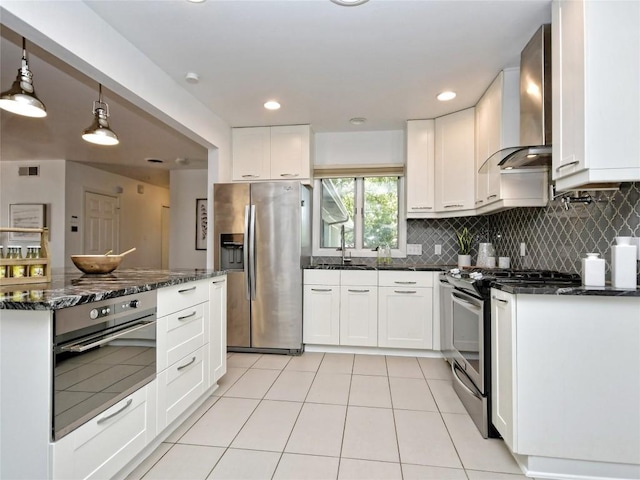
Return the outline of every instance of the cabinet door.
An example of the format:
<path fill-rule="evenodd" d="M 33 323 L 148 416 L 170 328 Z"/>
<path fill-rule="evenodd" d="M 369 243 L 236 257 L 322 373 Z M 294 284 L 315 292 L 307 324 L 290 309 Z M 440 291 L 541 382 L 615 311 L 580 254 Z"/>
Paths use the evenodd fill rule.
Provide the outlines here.
<path fill-rule="evenodd" d="M 377 346 L 377 327 L 378 323 L 377 308 L 377 287 L 369 285 L 360 286 L 354 285 L 341 285 L 340 306 L 340 344 L 352 346 Z"/>
<path fill-rule="evenodd" d="M 515 338 L 515 297 L 499 290 L 491 290 L 491 356 L 492 378 L 492 420 L 494 425 L 503 437 L 505 442 L 512 451 L 517 451 L 514 435 L 514 410 L 515 386 L 514 382 Z"/>
<path fill-rule="evenodd" d="M 435 163 L 435 179 L 436 210 L 440 212 L 451 212 L 470 209 L 474 208 L 475 190 L 475 125 L 475 118 L 474 107 L 435 119 L 436 146 Z"/>
<path fill-rule="evenodd" d="M 296 179 L 301 180 L 310 178 L 310 127 L 307 125 L 296 125 L 292 126 L 277 126 L 271 127 L 271 156 L 270 177 L 275 180 L 282 179 Z"/>
<path fill-rule="evenodd" d="M 227 363 L 227 337 L 226 333 L 227 327 L 227 318 L 226 314 L 227 308 L 227 289 L 226 276 L 210 278 L 209 297 L 210 325 L 209 333 L 210 332 L 209 342 L 210 346 L 210 372 L 209 385 L 214 385 L 226 373 Z"/>
<path fill-rule="evenodd" d="M 270 127 L 253 127 L 249 128 L 234 128 L 232 131 L 232 147 L 233 181 L 265 180 L 270 178 L 271 146 Z"/>
<path fill-rule="evenodd" d="M 433 288 L 395 287 L 379 287 L 379 337 L 378 344 L 382 347 L 429 349 L 433 348 Z"/>
<path fill-rule="evenodd" d="M 337 285 L 304 285 L 303 312 L 303 343 L 310 344 L 338 345 L 340 341 L 340 287 Z"/>
<path fill-rule="evenodd" d="M 476 159 L 475 164 L 476 180 L 475 203 L 476 208 L 484 206 L 487 196 L 489 172 L 484 169 L 480 171 L 481 167 L 490 156 L 489 149 L 489 128 L 488 113 L 490 109 L 491 99 L 487 91 L 475 106 L 475 155 Z"/>
<path fill-rule="evenodd" d="M 434 213 L 434 186 L 435 124 L 434 120 L 413 120 L 407 122 L 407 159 L 406 170 L 407 218 L 422 218 L 425 213 Z"/>
<path fill-rule="evenodd" d="M 484 118 L 485 124 L 484 129 L 486 137 L 485 150 L 487 158 L 503 148 L 502 139 L 502 124 L 504 120 L 502 115 L 504 74 L 501 72 L 496 78 L 487 91 L 485 95 L 488 100 L 486 107 L 486 113 Z M 500 199 L 500 170 L 496 162 L 492 162 L 489 166 L 488 173 L 486 179 L 485 205 L 491 203 Z"/>

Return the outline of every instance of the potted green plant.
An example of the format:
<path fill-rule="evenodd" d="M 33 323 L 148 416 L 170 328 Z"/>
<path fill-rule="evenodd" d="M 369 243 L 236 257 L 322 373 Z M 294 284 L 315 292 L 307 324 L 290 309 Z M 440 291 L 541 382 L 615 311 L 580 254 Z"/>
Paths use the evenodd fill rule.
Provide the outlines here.
<path fill-rule="evenodd" d="M 461 231 L 456 231 L 456 235 L 458 242 L 459 247 L 458 262 L 458 267 L 460 268 L 471 265 L 471 245 L 473 237 L 467 227 L 464 227 Z"/>

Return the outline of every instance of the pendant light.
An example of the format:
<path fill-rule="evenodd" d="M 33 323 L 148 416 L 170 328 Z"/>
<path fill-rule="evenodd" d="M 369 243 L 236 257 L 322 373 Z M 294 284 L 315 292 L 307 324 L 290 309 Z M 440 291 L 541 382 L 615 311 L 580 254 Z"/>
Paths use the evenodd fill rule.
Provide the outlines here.
<path fill-rule="evenodd" d="M 22 39 L 22 64 L 16 79 L 10 89 L 0 94 L 0 108 L 16 114 L 31 117 L 45 117 L 47 114 L 45 106 L 37 97 L 34 90 L 32 79 L 33 75 L 29 68 L 26 53 L 26 42 L 24 36 Z"/>
<path fill-rule="evenodd" d="M 82 137 L 85 141 L 96 144 L 103 145 L 117 145 L 119 142 L 117 135 L 111 130 L 108 123 L 109 111 L 109 107 L 102 99 L 102 87 L 99 83 L 99 101 L 94 101 L 93 106 L 94 120 L 90 127 L 84 130 Z"/>

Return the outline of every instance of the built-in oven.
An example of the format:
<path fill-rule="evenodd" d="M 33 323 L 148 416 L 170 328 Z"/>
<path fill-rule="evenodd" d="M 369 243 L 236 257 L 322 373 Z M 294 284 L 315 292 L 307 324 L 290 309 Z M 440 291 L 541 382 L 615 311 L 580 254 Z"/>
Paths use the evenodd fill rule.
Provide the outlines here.
<path fill-rule="evenodd" d="M 440 328 L 440 347 L 443 357 L 450 362 L 452 361 L 453 340 L 452 309 L 452 297 L 451 292 L 454 288 L 452 284 L 448 281 L 445 273 L 441 273 L 439 276 L 439 288 Z"/>
<path fill-rule="evenodd" d="M 54 315 L 54 335 L 53 344 L 54 366 L 52 386 L 52 439 L 59 439 L 156 378 L 156 291 L 148 291 L 57 310 Z M 125 410 L 129 405 L 125 403 L 121 410 Z M 110 415 L 119 415 L 120 410 Z"/>

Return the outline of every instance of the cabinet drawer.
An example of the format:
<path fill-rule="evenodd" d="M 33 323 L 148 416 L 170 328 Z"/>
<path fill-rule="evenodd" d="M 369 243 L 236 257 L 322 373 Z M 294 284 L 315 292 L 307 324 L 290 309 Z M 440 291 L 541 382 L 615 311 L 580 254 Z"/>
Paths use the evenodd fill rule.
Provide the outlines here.
<path fill-rule="evenodd" d="M 157 316 L 161 317 L 208 300 L 208 279 L 194 281 L 159 289 L 157 295 Z"/>
<path fill-rule="evenodd" d="M 304 284 L 311 285 L 339 285 L 340 281 L 340 271 L 336 270 L 327 270 L 305 269 L 304 272 Z"/>
<path fill-rule="evenodd" d="M 341 270 L 341 285 L 364 286 L 378 286 L 378 272 L 374 270 L 361 271 L 347 270 Z"/>
<path fill-rule="evenodd" d="M 433 287 L 433 272 L 398 271 L 379 271 L 379 285 L 382 286 L 397 287 L 401 286 L 422 287 Z"/>
<path fill-rule="evenodd" d="M 170 424 L 197 400 L 205 392 L 208 373 L 206 360 L 208 356 L 208 344 L 207 344 L 177 361 L 158 375 L 158 431 L 163 429 Z"/>
<path fill-rule="evenodd" d="M 208 342 L 209 303 L 205 302 L 157 319 L 158 371 L 161 371 Z"/>
<path fill-rule="evenodd" d="M 152 382 L 116 404 L 93 419 L 53 444 L 53 477 L 68 479 L 101 478 L 111 478 L 138 454 L 155 435 L 155 412 L 149 410 L 155 396 L 156 383 Z"/>

